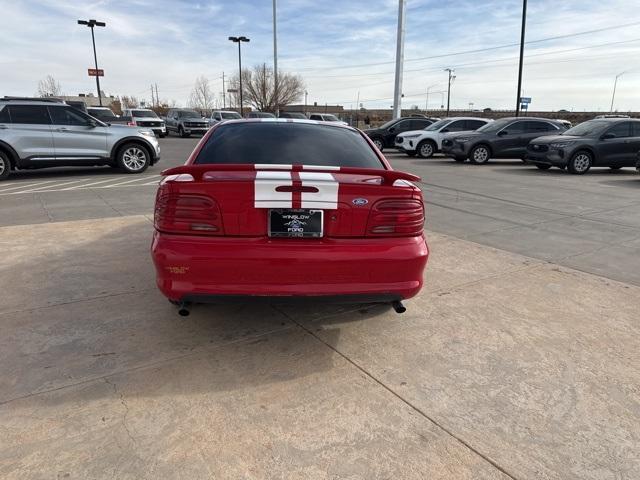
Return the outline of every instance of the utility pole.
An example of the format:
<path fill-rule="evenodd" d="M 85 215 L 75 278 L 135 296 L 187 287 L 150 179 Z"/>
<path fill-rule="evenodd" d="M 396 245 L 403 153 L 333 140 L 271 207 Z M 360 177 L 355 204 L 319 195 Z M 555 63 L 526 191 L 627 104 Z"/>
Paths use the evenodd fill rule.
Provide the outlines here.
<path fill-rule="evenodd" d="M 403 74 L 404 50 L 404 46 L 405 28 L 404 28 L 406 13 L 406 0 L 399 0 L 398 15 L 397 37 L 396 54 L 395 77 L 393 112 L 393 118 L 397 118 L 401 117 L 402 86 Z"/>
<path fill-rule="evenodd" d="M 98 66 L 96 50 L 94 32 L 94 27 L 105 27 L 107 23 L 103 22 L 99 22 L 94 19 L 87 20 L 78 20 L 77 23 L 81 25 L 85 25 L 91 29 L 92 42 L 93 48 L 94 58 L 96 73 L 96 82 L 98 94 L 99 101 L 99 105 L 102 106 L 102 101 L 100 85 L 98 71 Z"/>
<path fill-rule="evenodd" d="M 627 72 L 622 72 L 615 76 L 614 86 L 613 91 L 611 104 L 610 108 L 610 112 L 613 113 L 614 103 L 615 96 L 618 78 L 622 76 L 622 75 Z"/>
<path fill-rule="evenodd" d="M 222 76 L 223 90 L 223 110 L 226 109 L 226 98 L 225 79 L 225 74 L 226 73 L 222 72 Z"/>
<path fill-rule="evenodd" d="M 307 115 L 307 106 L 308 92 L 306 89 L 304 93 L 305 95 L 305 101 L 304 110 L 305 108 L 304 114 Z"/>
<path fill-rule="evenodd" d="M 154 88 L 153 84 L 151 84 L 151 99 L 152 107 L 155 107 L 156 105 L 155 99 Z"/>
<path fill-rule="evenodd" d="M 275 113 L 277 117 L 279 114 L 278 85 L 278 74 L 277 51 L 277 16 L 276 12 L 277 4 L 277 0 L 273 0 L 273 40 L 274 62 L 274 93 Z"/>
<path fill-rule="evenodd" d="M 519 66 L 518 79 L 517 94 L 515 116 L 518 117 L 520 112 L 520 106 L 522 82 L 523 60 L 525 37 L 526 18 L 527 4 L 527 0 L 523 0 L 522 17 L 521 34 L 520 49 Z"/>
<path fill-rule="evenodd" d="M 450 68 L 448 68 L 444 70 L 448 72 L 448 79 L 447 100 L 447 117 L 449 116 L 450 108 L 450 98 L 451 84 L 453 79 L 455 79 L 454 70 Z"/>

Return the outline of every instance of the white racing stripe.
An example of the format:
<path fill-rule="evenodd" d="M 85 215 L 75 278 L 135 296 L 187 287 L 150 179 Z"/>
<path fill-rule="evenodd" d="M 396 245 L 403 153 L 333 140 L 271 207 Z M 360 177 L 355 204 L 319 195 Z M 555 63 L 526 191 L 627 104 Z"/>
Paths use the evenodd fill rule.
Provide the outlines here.
<path fill-rule="evenodd" d="M 263 171 L 257 171 L 254 186 L 254 208 L 292 208 L 293 200 L 293 196 L 292 192 L 277 192 L 275 187 L 282 186 L 292 186 L 292 181 L 291 172 Z"/>
<path fill-rule="evenodd" d="M 322 166 L 308 165 L 304 165 L 302 166 L 303 170 L 330 170 L 339 171 L 341 167 L 337 166 Z"/>
<path fill-rule="evenodd" d="M 284 164 L 255 164 L 254 166 L 256 170 L 262 170 L 266 169 L 275 170 L 290 170 L 292 169 L 292 165 Z"/>
<path fill-rule="evenodd" d="M 301 195 L 301 208 L 338 209 L 338 200 L 339 182 L 337 182 L 331 173 L 309 172 L 300 172 L 299 175 L 303 186 L 315 187 L 320 191 L 316 192 L 303 192 Z"/>

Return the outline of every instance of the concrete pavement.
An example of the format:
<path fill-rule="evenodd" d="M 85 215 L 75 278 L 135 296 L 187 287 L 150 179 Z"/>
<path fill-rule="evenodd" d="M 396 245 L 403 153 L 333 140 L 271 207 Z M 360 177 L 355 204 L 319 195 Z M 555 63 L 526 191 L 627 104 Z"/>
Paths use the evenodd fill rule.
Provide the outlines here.
<path fill-rule="evenodd" d="M 635 479 L 640 467 L 637 451 L 640 444 L 640 391 L 639 288 L 520 255 L 431 232 L 432 255 L 423 294 L 407 303 L 408 312 L 400 316 L 380 306 L 198 306 L 183 320 L 155 289 L 148 250 L 152 226 L 147 216 L 129 216 L 0 228 L 0 290 L 2 294 L 0 352 L 0 478 L 17 478 L 469 478 Z"/>

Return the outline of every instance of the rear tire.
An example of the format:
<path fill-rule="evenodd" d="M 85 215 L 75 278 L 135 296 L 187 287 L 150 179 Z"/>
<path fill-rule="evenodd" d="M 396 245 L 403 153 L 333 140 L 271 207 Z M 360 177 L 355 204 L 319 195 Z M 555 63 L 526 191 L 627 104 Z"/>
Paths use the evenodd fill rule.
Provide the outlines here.
<path fill-rule="evenodd" d="M 571 174 L 580 175 L 587 173 L 591 167 L 593 161 L 592 156 L 589 152 L 585 151 L 578 151 L 572 156 L 567 165 L 567 169 Z"/>
<path fill-rule="evenodd" d="M 132 174 L 136 174 L 144 172 L 150 164 L 151 159 L 149 151 L 144 147 L 137 143 L 125 143 L 118 151 L 116 160 L 118 167 L 123 173 Z"/>
<path fill-rule="evenodd" d="M 551 168 L 551 165 L 541 164 L 537 164 L 535 165 L 538 169 L 543 170 L 547 170 Z"/>
<path fill-rule="evenodd" d="M 384 148 L 384 144 L 383 139 L 375 137 L 377 138 L 373 138 L 372 140 L 374 144 L 378 149 L 378 150 L 382 152 Z"/>
<path fill-rule="evenodd" d="M 421 158 L 428 158 L 432 157 L 435 152 L 437 148 L 434 142 L 430 140 L 424 140 L 418 144 L 417 148 L 418 156 Z"/>
<path fill-rule="evenodd" d="M 478 165 L 482 164 L 486 164 L 490 159 L 490 153 L 489 148 L 485 145 L 479 145 L 474 147 L 471 151 L 469 155 L 469 160 L 474 164 Z"/>
<path fill-rule="evenodd" d="M 7 154 L 1 151 L 0 152 L 0 181 L 4 180 L 10 175 L 11 169 L 11 162 Z"/>

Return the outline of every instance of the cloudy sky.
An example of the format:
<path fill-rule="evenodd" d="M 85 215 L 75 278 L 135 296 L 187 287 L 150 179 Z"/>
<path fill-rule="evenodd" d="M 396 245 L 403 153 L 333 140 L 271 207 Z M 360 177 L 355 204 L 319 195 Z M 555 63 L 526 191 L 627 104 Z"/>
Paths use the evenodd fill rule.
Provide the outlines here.
<path fill-rule="evenodd" d="M 34 95 L 39 79 L 51 73 L 61 84 L 65 94 L 94 91 L 95 84 L 85 71 L 93 63 L 89 29 L 76 24 L 77 18 L 105 20 L 108 27 L 96 30 L 99 66 L 105 70 L 103 89 L 109 94 L 150 98 L 149 85 L 157 82 L 160 98 L 185 104 L 196 77 L 204 74 L 217 92 L 222 91 L 222 73 L 231 74 L 237 70 L 237 49 L 226 39 L 230 35 L 246 35 L 252 42 L 243 45 L 243 64 L 252 65 L 273 62 L 271 0 L 222 0 L 198 1 L 158 0 L 97 1 L 77 0 L 0 0 L 2 27 L 0 33 L 0 95 Z M 615 74 L 626 72 L 619 79 L 614 109 L 640 111 L 640 13 L 637 0 L 529 0 L 523 93 L 533 98 L 532 109 L 609 110 Z M 475 108 L 513 108 L 516 86 L 521 0 L 407 0 L 407 10 L 403 107 L 425 106 L 427 89 L 430 85 L 429 108 L 439 108 L 446 83 L 445 67 L 455 68 L 456 76 L 452 89 L 452 108 L 465 108 L 472 102 Z M 365 107 L 387 108 L 392 104 L 398 0 L 278 0 L 279 69 L 304 77 L 310 102 L 355 106 L 358 97 Z"/>

